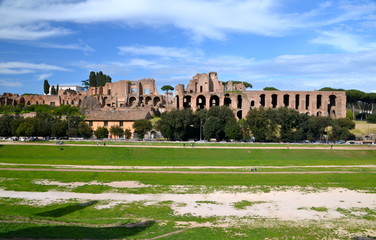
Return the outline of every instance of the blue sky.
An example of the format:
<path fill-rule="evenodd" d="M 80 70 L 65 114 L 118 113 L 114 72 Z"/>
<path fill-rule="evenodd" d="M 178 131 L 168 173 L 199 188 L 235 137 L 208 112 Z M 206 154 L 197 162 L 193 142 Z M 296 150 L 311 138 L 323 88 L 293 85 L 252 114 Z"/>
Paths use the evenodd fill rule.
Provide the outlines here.
<path fill-rule="evenodd" d="M 164 85 L 188 84 L 189 80 L 197 73 L 217 72 L 220 80 L 225 81 L 231 80 L 246 81 L 254 85 L 254 91 L 270 86 L 283 90 L 311 90 L 327 87 L 350 89 L 359 89 L 366 92 L 376 91 L 376 0 L 325 1 L 297 0 L 135 0 L 37 0 L 2 0 L 0 7 L 0 92 L 25 93 L 43 93 L 43 79 L 47 79 L 51 85 L 81 85 L 81 81 L 87 79 L 90 71 L 101 71 L 111 76 L 113 81 L 124 80 L 138 80 L 144 78 L 155 78 L 159 88 Z"/>

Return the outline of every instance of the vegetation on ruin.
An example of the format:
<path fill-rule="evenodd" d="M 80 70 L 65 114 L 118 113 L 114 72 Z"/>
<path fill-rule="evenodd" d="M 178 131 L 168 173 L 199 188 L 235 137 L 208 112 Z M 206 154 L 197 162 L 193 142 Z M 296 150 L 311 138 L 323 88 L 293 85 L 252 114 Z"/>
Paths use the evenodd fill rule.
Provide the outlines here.
<path fill-rule="evenodd" d="M 241 81 L 234 81 L 230 80 L 230 81 L 222 82 L 223 85 L 226 86 L 227 86 L 228 82 L 232 81 L 231 82 L 234 84 L 243 84 L 245 88 L 252 88 L 253 86 L 252 84 L 247 82 Z"/>
<path fill-rule="evenodd" d="M 280 90 L 274 87 L 266 87 L 262 89 L 265 91 L 278 91 Z"/>

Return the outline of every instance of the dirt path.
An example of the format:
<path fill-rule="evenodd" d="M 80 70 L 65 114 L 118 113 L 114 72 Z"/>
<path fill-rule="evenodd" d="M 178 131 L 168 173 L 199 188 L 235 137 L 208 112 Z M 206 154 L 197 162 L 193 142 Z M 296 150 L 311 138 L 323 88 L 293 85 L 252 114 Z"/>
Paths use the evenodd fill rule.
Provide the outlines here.
<path fill-rule="evenodd" d="M 175 148 L 198 149 L 294 149 L 292 150 L 301 149 L 306 149 L 329 150 L 327 149 L 336 150 L 376 150 L 376 145 L 359 146 L 347 145 L 346 146 L 342 145 L 335 145 L 334 144 L 332 148 L 331 145 L 325 146 L 317 146 L 313 145 L 305 146 L 296 146 L 292 145 L 290 146 L 254 146 L 230 146 L 226 145 L 222 146 L 202 146 L 196 145 L 192 148 L 188 143 L 186 147 L 181 146 L 147 145 L 111 145 L 111 142 L 107 142 L 106 146 L 101 145 L 99 146 L 92 144 L 66 144 L 60 145 L 63 146 L 69 146 L 92 147 L 119 147 L 142 148 Z M 33 143 L 11 142 L 0 142 L 0 145 L 28 145 L 51 146 L 60 146 L 52 143 Z"/>
<path fill-rule="evenodd" d="M 270 169 L 275 169 L 298 168 L 376 168 L 376 165 L 311 165 L 279 166 L 123 166 L 101 165 L 74 165 L 40 164 L 34 164 L 12 163 L 0 163 L 0 166 L 13 166 L 44 167 L 59 168 L 63 168 L 82 169 L 80 168 L 89 169 L 129 169 L 133 170 L 138 169 L 250 169 L 254 168 L 263 169 L 263 168 Z"/>
<path fill-rule="evenodd" d="M 361 171 L 309 171 L 295 172 L 289 171 L 267 172 L 259 172 L 255 171 L 243 172 L 221 172 L 199 171 L 162 171 L 140 170 L 120 170 L 98 169 L 62 169 L 32 168 L 0 168 L 0 171 L 36 171 L 59 172 L 110 172 L 133 173 L 150 173 L 185 174 L 334 174 L 332 173 L 340 174 L 344 174 L 365 173 Z M 376 171 L 366 172 L 369 173 L 376 173 Z"/>

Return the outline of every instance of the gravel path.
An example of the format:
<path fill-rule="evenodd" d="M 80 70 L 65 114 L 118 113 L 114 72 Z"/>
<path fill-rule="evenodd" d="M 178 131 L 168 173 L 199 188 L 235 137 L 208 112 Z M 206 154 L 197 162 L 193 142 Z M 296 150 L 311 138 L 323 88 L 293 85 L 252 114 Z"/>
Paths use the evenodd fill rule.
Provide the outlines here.
<path fill-rule="evenodd" d="M 334 174 L 332 173 L 340 174 L 344 174 L 365 173 L 361 171 L 305 171 L 297 172 L 289 171 L 267 172 L 248 171 L 248 172 L 226 172 L 196 171 L 167 171 L 135 170 L 121 170 L 99 169 L 60 169 L 52 168 L 54 169 L 40 168 L 0 168 L 0 170 L 13 171 L 37 171 L 60 172 L 111 172 L 134 173 L 158 173 L 181 174 Z M 376 171 L 370 171 L 366 173 L 376 173 Z"/>
<path fill-rule="evenodd" d="M 69 168 L 78 169 L 82 168 L 87 169 L 249 169 L 256 168 L 260 169 L 263 168 L 274 169 L 297 168 L 376 168 L 376 165 L 319 165 L 283 166 L 123 166 L 101 165 L 74 165 L 40 164 L 34 164 L 12 163 L 0 163 L 0 166 L 22 166 L 41 167 L 64 168 Z"/>
<path fill-rule="evenodd" d="M 92 147 L 120 147 L 143 148 L 170 148 L 203 149 L 314 149 L 329 150 L 327 149 L 336 150 L 376 150 L 376 145 L 359 146 L 353 145 L 335 145 L 334 144 L 332 148 L 331 145 L 325 146 L 317 146 L 313 145 L 301 146 L 296 146 L 292 145 L 288 146 L 255 146 L 231 146 L 227 145 L 219 146 L 202 146 L 196 145 L 192 148 L 188 143 L 186 147 L 181 146 L 149 145 L 111 145 L 111 142 L 107 142 L 106 146 L 101 145 L 99 146 L 92 144 L 71 144 L 57 145 L 53 143 L 31 143 L 15 142 L 11 142 L 0 142 L 0 145 L 29 145 L 52 146 L 69 146 Z"/>

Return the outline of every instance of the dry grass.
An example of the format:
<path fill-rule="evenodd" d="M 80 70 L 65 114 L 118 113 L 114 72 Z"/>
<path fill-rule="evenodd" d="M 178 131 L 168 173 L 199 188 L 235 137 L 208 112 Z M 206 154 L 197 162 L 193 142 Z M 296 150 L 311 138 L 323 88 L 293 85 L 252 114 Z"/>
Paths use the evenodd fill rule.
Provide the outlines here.
<path fill-rule="evenodd" d="M 354 130 L 351 130 L 351 132 L 357 136 L 370 135 L 376 135 L 376 124 L 366 123 L 368 122 L 362 121 L 355 121 L 355 123 L 356 125 Z"/>

